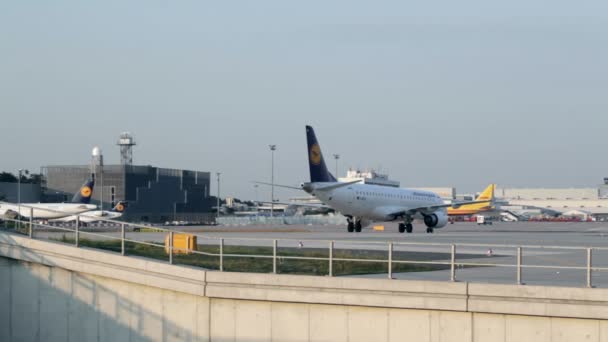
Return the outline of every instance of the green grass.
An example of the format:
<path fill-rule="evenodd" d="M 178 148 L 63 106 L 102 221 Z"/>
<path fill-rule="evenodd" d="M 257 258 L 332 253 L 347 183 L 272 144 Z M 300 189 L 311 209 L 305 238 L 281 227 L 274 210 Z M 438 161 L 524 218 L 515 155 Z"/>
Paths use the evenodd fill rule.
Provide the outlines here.
<path fill-rule="evenodd" d="M 277 272 L 283 274 L 322 275 L 327 275 L 329 267 L 327 260 L 298 260 L 282 258 L 289 256 L 327 258 L 329 254 L 328 249 L 303 249 L 282 247 L 277 250 Z M 224 256 L 223 266 L 225 271 L 236 272 L 271 273 L 273 268 L 272 258 L 249 257 L 246 255 L 263 255 L 271 257 L 273 252 L 272 247 L 232 246 L 224 246 L 223 254 L 235 254 L 244 255 L 239 257 Z M 333 275 L 349 275 L 383 273 L 387 273 L 388 267 L 387 262 L 371 262 L 333 261 Z M 173 260 L 175 264 L 180 264 L 215 270 L 219 269 L 220 257 L 197 254 L 175 254 Z M 166 261 L 170 259 L 162 247 L 125 242 L 126 254 Z M 387 251 L 361 250 L 349 250 L 335 249 L 333 257 L 345 259 L 372 259 L 387 260 Z M 449 253 L 399 252 L 394 252 L 392 260 L 409 260 L 420 261 L 445 260 L 449 259 Z M 94 240 L 81 238 L 79 242 L 80 246 L 105 250 L 120 253 L 121 249 L 120 240 Z M 393 263 L 393 272 L 417 272 L 447 269 L 449 265 L 419 264 L 405 264 Z M 219 246 L 198 245 L 196 250 L 207 253 L 219 254 Z M 75 239 L 64 236 L 60 239 L 54 239 L 62 242 L 73 244 Z M 478 255 L 458 255 L 459 258 L 478 257 Z"/>
<path fill-rule="evenodd" d="M 25 235 L 29 235 L 29 222 L 27 221 L 22 221 L 19 226 L 19 222 L 5 220 L 0 223 L 0 229 L 11 230 L 19 234 Z"/>

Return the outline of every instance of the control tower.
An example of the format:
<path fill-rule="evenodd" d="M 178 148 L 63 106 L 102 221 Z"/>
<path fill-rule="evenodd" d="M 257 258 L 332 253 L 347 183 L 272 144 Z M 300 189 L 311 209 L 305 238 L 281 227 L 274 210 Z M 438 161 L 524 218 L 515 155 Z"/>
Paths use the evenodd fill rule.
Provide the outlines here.
<path fill-rule="evenodd" d="M 120 136 L 117 145 L 120 146 L 121 162 L 122 165 L 133 165 L 133 147 L 136 143 L 131 133 L 127 132 L 123 132 Z"/>

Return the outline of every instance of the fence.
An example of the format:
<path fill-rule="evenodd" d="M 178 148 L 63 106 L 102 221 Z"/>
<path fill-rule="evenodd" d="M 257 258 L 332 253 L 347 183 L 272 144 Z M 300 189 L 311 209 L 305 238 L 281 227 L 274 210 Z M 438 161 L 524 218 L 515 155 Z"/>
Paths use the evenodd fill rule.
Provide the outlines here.
<path fill-rule="evenodd" d="M 314 262 L 318 273 L 320 268 L 326 276 L 336 276 L 336 266 L 340 263 L 351 263 L 374 264 L 386 269 L 387 278 L 393 279 L 394 273 L 401 265 L 429 265 L 440 266 L 442 270 L 449 270 L 449 275 L 443 280 L 456 281 L 459 270 L 469 268 L 505 268 L 515 270 L 515 275 L 511 282 L 524 285 L 522 270 L 551 269 L 561 271 L 578 271 L 584 273 L 583 283 L 587 287 L 593 287 L 593 272 L 608 271 L 608 265 L 593 265 L 594 253 L 608 253 L 608 247 L 589 247 L 455 243 L 451 244 L 441 243 L 394 241 L 385 242 L 381 241 L 315 240 L 210 237 L 203 233 L 183 232 L 171 229 L 123 222 L 95 217 L 96 220 L 106 222 L 106 226 L 117 231 L 104 232 L 83 230 L 83 221 L 92 219 L 85 213 L 77 215 L 73 225 L 66 227 L 59 227 L 35 220 L 33 212 L 37 208 L 21 205 L 29 210 L 29 217 L 5 218 L 4 229 L 14 228 L 16 232 L 26 234 L 31 238 L 37 238 L 38 232 L 58 231 L 73 234 L 73 241 L 68 241 L 78 247 L 83 247 L 83 237 L 91 237 L 100 241 L 119 241 L 119 245 L 105 248 L 125 255 L 129 254 L 151 256 L 158 259 L 161 253 L 157 252 L 142 254 L 140 245 L 164 250 L 166 244 L 157 242 L 143 241 L 127 237 L 127 232 L 136 237 L 135 231 L 164 233 L 161 238 L 168 234 L 170 243 L 167 257 L 170 264 L 179 263 L 205 267 L 205 263 L 195 258 L 215 258 L 218 271 L 226 271 L 226 261 L 241 258 L 266 261 L 269 273 L 282 273 L 279 268 L 282 264 L 294 261 Z M 548 255 L 558 253 L 582 253 L 585 258 L 581 265 L 557 265 L 534 263 L 524 263 L 524 251 L 539 250 Z M 207 251 L 198 247 L 194 250 L 187 250 L 173 246 L 173 242 L 175 233 L 196 235 L 200 246 L 207 246 Z M 458 253 L 488 248 L 488 252 L 504 254 L 505 258 L 484 259 L 487 261 L 474 261 L 482 257 L 478 254 L 469 257 Z M 443 254 L 433 260 L 428 260 L 413 258 L 407 254 L 416 249 L 432 249 L 436 255 L 438 250 Z M 257 262 L 244 265 L 239 271 L 252 272 L 266 270 Z M 300 248 L 305 247 L 315 252 L 309 255 L 300 255 L 283 249 Z M 336 254 L 345 250 L 375 252 L 355 254 L 361 257 L 348 257 Z M 291 273 L 305 273 L 296 268 L 304 266 L 300 262 Z M 177 251 L 184 251 L 195 257 L 186 258 Z M 529 253 L 533 256 L 542 260 L 542 253 Z M 240 249 L 244 244 L 251 249 L 244 252 Z M 513 262 L 500 262 L 510 258 Z M 487 260 L 499 260 L 491 263 Z M 345 248 L 349 244 L 352 248 Z"/>

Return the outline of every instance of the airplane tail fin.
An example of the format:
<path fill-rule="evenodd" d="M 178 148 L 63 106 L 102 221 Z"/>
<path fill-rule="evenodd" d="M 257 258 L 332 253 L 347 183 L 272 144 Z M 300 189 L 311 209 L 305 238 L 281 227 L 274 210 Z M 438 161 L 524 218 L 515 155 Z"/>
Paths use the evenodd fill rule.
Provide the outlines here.
<path fill-rule="evenodd" d="M 71 201 L 72 203 L 76 203 L 89 204 L 91 199 L 94 187 L 94 182 L 95 184 L 94 178 L 89 178 L 82 186 L 79 191 L 79 192 L 75 194 Z"/>
<path fill-rule="evenodd" d="M 490 184 L 476 199 L 476 201 L 485 201 L 489 200 L 492 201 L 494 200 L 494 196 L 495 188 L 496 184 Z"/>
<path fill-rule="evenodd" d="M 115 212 L 122 213 L 126 210 L 127 206 L 128 203 L 125 201 L 119 201 L 114 207 L 111 211 Z"/>
<path fill-rule="evenodd" d="M 321 150 L 320 146 L 315 135 L 314 130 L 311 126 L 306 126 L 309 165 L 311 182 L 337 182 L 336 178 L 329 172 L 325 163 Z"/>

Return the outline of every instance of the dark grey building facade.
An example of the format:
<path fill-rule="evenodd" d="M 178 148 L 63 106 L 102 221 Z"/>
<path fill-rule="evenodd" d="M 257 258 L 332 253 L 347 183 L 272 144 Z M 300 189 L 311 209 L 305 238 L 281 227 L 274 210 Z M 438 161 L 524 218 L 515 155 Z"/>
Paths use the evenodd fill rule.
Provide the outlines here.
<path fill-rule="evenodd" d="M 22 203 L 37 203 L 41 201 L 41 188 L 39 184 L 17 183 L 0 182 L 0 200 L 8 202 L 17 203 L 20 197 Z"/>
<path fill-rule="evenodd" d="M 101 203 L 103 190 L 103 206 L 105 210 L 111 208 L 119 201 L 124 200 L 128 202 L 128 207 L 122 219 L 130 221 L 156 222 L 175 221 L 204 222 L 213 222 L 214 216 L 211 212 L 215 202 L 215 197 L 210 197 L 210 172 L 204 172 L 161 168 L 149 166 L 123 165 L 104 165 L 103 170 L 103 175 L 98 171 L 92 199 L 93 203 Z M 44 182 L 43 187 L 45 198 L 63 201 L 68 200 L 92 174 L 90 166 L 47 166 L 42 168 Z"/>

